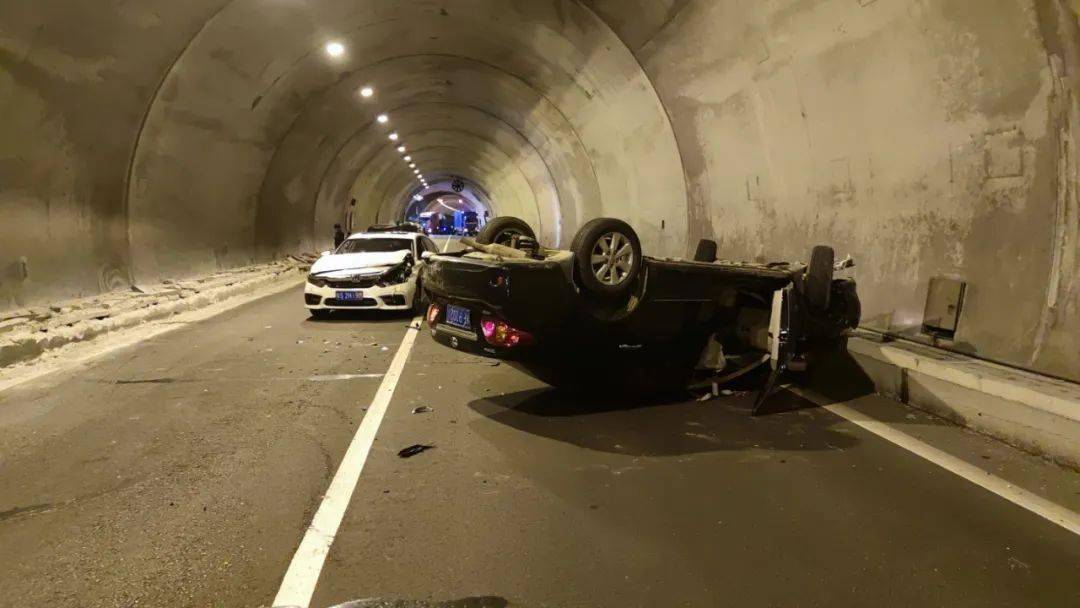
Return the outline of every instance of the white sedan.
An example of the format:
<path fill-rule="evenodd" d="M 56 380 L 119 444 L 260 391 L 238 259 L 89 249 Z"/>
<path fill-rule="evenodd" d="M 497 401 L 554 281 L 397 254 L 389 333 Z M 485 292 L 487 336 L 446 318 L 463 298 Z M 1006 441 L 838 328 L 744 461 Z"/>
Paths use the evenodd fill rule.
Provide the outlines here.
<path fill-rule="evenodd" d="M 376 309 L 381 310 L 422 310 L 422 293 L 420 276 L 424 252 L 438 253 L 435 243 L 425 235 L 405 232 L 380 232 L 353 234 L 333 252 L 326 252 L 313 264 L 305 286 L 305 305 L 312 317 L 321 318 L 336 310 Z"/>

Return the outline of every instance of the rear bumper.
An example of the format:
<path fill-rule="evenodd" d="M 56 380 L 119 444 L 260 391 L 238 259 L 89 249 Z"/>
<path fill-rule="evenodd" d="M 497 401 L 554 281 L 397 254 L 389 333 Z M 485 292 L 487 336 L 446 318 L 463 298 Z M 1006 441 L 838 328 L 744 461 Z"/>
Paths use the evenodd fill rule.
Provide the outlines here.
<path fill-rule="evenodd" d="M 480 356 L 502 360 L 513 358 L 513 352 L 507 349 L 499 349 L 487 343 L 482 337 L 475 333 L 453 327 L 441 322 L 429 329 L 433 339 L 440 344 L 460 351 Z"/>
<path fill-rule="evenodd" d="M 425 268 L 425 287 L 436 302 L 448 302 L 467 307 L 480 314 L 499 317 L 517 328 L 536 334 L 562 326 L 568 317 L 572 316 L 580 305 L 571 278 L 572 270 L 569 265 L 548 261 L 505 263 L 486 260 L 442 255 L 431 258 Z"/>

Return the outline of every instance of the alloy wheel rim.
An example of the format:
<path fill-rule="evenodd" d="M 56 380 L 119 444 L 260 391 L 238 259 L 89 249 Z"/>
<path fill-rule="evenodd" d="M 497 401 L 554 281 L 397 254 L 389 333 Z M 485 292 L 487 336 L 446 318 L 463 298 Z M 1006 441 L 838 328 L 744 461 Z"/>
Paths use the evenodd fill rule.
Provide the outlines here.
<path fill-rule="evenodd" d="M 620 232 L 611 232 L 603 235 L 597 240 L 591 255 L 591 267 L 596 278 L 603 284 L 614 286 L 619 285 L 626 281 L 629 277 L 634 264 L 633 247 L 629 239 Z"/>

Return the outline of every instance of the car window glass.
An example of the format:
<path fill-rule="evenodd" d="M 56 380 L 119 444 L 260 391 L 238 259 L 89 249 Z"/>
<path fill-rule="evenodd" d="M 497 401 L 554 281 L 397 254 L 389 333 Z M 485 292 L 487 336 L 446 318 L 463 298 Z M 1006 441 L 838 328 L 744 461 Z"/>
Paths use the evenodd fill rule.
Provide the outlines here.
<path fill-rule="evenodd" d="M 377 239 L 353 239 L 345 241 L 335 253 L 340 254 L 365 253 L 376 252 L 412 251 L 412 244 L 409 239 L 387 239 L 379 238 Z"/>

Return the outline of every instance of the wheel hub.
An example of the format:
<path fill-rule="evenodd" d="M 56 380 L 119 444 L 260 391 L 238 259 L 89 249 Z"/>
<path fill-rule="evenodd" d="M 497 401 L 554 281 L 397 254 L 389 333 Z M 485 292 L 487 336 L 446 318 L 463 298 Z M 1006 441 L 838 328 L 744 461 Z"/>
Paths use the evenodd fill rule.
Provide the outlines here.
<path fill-rule="evenodd" d="M 618 285 L 624 282 L 629 277 L 634 264 L 632 244 L 626 236 L 618 232 L 611 232 L 603 235 L 598 239 L 593 249 L 591 259 L 591 267 L 596 277 L 601 283 L 609 285 Z"/>

